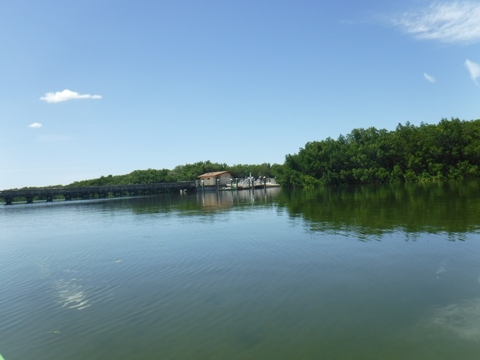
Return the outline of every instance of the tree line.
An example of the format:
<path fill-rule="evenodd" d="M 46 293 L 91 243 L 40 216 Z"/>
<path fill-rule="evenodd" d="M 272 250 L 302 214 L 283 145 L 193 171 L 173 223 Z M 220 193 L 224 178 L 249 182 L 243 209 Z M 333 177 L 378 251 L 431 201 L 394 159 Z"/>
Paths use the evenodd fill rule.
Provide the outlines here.
<path fill-rule="evenodd" d="M 295 154 L 287 154 L 283 164 L 239 164 L 231 166 L 224 163 L 205 161 L 177 166 L 173 169 L 158 169 L 137 170 L 125 175 L 110 175 L 88 180 L 76 181 L 66 187 L 141 184 L 186 181 L 194 180 L 201 174 L 217 171 L 229 171 L 241 179 L 251 175 L 256 178 L 262 176 L 275 178 L 284 187 L 312 188 L 328 185 L 363 184 L 434 181 L 475 177 L 480 177 L 480 120 L 462 121 L 457 118 L 448 119 L 443 119 L 437 124 L 429 124 L 413 125 L 408 122 L 404 125 L 400 124 L 392 131 L 371 127 L 366 129 L 360 128 L 355 129 L 345 136 L 341 135 L 336 139 L 328 138 L 324 140 L 309 142 Z"/>
<path fill-rule="evenodd" d="M 171 170 L 167 169 L 155 170 L 157 169 L 137 170 L 125 175 L 109 175 L 94 179 L 78 181 L 68 185 L 69 187 L 92 186 L 120 185 L 141 184 L 187 181 L 195 180 L 199 175 L 210 172 L 223 171 L 228 171 L 240 178 L 243 178 L 251 175 L 256 178 L 260 176 L 272 177 L 276 177 L 279 172 L 281 165 L 265 163 L 258 165 L 241 164 L 230 166 L 224 163 L 215 163 L 208 161 L 191 164 L 180 165 Z"/>
<path fill-rule="evenodd" d="M 341 135 L 337 140 L 330 138 L 320 141 L 308 142 L 297 154 L 287 155 L 279 175 L 280 182 L 283 186 L 310 188 L 326 185 L 361 184 L 430 181 L 476 177 L 480 177 L 480 120 L 462 121 L 457 118 L 443 119 L 437 124 L 423 124 L 415 126 L 407 122 L 405 125 L 400 124 L 392 131 L 371 127 L 367 129 L 355 129 L 346 136 Z"/>

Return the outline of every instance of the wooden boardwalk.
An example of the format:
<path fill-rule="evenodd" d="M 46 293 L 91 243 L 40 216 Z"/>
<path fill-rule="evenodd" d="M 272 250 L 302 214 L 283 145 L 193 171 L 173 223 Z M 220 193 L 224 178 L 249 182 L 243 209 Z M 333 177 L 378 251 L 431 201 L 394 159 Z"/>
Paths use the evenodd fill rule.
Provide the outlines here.
<path fill-rule="evenodd" d="M 30 189 L 8 190 L 0 191 L 0 198 L 4 199 L 6 205 L 10 205 L 14 202 L 24 201 L 27 203 L 33 203 L 34 200 L 44 200 L 48 202 L 62 198 L 66 200 L 79 199 L 94 199 L 112 197 L 150 195 L 183 191 L 193 191 L 196 187 L 196 181 L 185 181 L 187 182 L 164 183 L 144 184 L 109 186 L 75 187 L 47 188 Z"/>

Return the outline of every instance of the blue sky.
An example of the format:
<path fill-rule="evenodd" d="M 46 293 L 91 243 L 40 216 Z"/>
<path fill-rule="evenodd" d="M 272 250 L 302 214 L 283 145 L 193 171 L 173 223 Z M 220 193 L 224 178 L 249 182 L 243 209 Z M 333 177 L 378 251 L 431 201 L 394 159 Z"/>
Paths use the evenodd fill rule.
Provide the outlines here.
<path fill-rule="evenodd" d="M 125 174 L 137 169 L 172 169 L 176 166 L 206 160 L 230 164 L 283 163 L 286 154 L 295 153 L 308 142 L 346 134 L 355 128 L 377 127 L 392 130 L 400 123 L 436 123 L 443 118 L 459 117 L 464 120 L 480 119 L 480 1 L 439 1 L 407 0 L 398 2 L 341 0 L 337 1 L 187 0 L 172 1 L 36 0 L 2 1 L 0 8 L 0 189 L 61 184 L 108 175 Z"/>

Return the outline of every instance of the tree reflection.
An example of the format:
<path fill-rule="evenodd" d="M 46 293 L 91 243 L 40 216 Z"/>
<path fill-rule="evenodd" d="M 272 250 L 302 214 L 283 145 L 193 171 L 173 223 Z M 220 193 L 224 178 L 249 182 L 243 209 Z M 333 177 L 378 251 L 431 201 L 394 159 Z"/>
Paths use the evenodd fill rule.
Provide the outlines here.
<path fill-rule="evenodd" d="M 307 220 L 312 231 L 333 232 L 338 234 L 355 231 L 361 240 L 363 235 L 370 237 L 401 230 L 412 235 L 419 232 L 436 233 L 444 232 L 449 235 L 449 240 L 463 240 L 466 233 L 478 231 L 480 224 L 480 197 L 479 188 L 480 184 L 478 180 L 426 183 L 380 185 L 348 187 L 326 187 L 319 190 L 282 192 L 277 200 L 279 207 L 285 207 L 292 217 L 301 217 Z M 415 236 L 409 236 L 407 240 L 415 240 Z"/>

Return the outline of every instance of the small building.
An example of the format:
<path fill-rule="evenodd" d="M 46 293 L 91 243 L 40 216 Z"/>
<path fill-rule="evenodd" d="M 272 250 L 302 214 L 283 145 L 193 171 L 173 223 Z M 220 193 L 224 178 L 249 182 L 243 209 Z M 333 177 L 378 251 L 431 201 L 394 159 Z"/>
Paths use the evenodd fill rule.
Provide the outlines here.
<path fill-rule="evenodd" d="M 217 184 L 217 178 L 218 180 L 218 185 L 220 186 L 224 186 L 231 183 L 231 179 L 235 179 L 235 175 L 227 171 L 219 171 L 217 172 L 211 172 L 200 175 L 198 178 L 200 182 L 203 180 L 203 185 L 206 186 L 216 186 Z"/>

